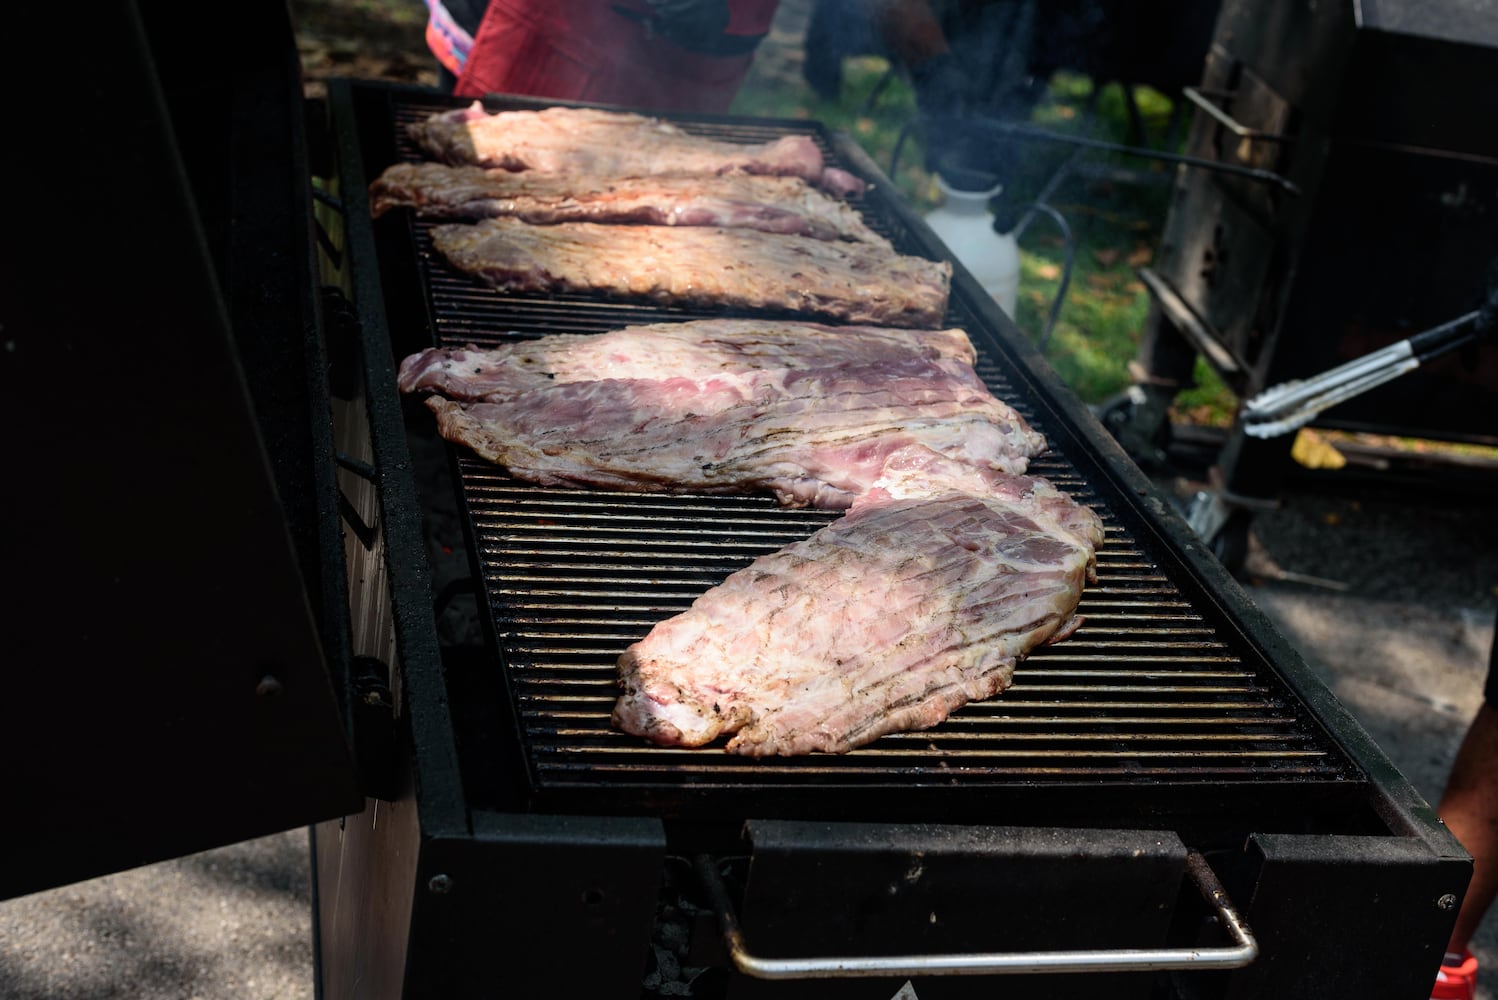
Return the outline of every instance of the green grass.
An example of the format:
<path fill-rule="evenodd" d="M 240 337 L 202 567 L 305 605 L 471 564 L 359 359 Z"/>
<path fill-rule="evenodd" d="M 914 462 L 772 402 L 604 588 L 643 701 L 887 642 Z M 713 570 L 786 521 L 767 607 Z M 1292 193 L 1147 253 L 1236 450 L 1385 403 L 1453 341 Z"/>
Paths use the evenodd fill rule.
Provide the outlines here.
<path fill-rule="evenodd" d="M 1087 162 L 1138 171 L 1153 170 L 1163 183 L 1145 184 L 1092 181 L 1074 177 L 1055 191 L 1050 203 L 1061 213 L 1075 237 L 1074 261 L 1067 295 L 1043 351 L 1057 373 L 1087 403 L 1098 403 L 1128 386 L 1127 365 L 1135 356 L 1149 308 L 1148 294 L 1135 272 L 1151 260 L 1169 200 L 1164 165 L 1119 154 L 1087 152 Z M 913 92 L 899 76 L 886 80 L 887 62 L 868 56 L 845 61 L 843 90 L 837 100 L 821 100 L 802 80 L 794 62 L 757 67 L 733 108 L 734 113 L 769 117 L 814 119 L 852 136 L 886 170 L 901 130 L 916 112 Z M 1123 91 L 1115 84 L 1101 88 L 1090 116 L 1086 107 L 1093 94 L 1093 81 L 1074 73 L 1059 73 L 1051 82 L 1031 121 L 1048 130 L 1124 144 L 1132 143 Z M 1040 339 L 1065 266 L 1066 244 L 1057 226 L 1045 216 L 1036 216 L 1021 235 L 1022 276 L 1016 322 L 1031 338 Z M 1074 149 L 1056 142 L 1019 143 L 1023 162 L 1006 194 L 1013 212 L 1033 201 Z M 1220 424 L 1229 422 L 1235 403 L 1230 393 L 1204 364 L 1198 365 L 1198 387 L 1181 394 L 1176 409 L 1183 419 Z M 911 135 L 902 149 L 894 185 L 920 212 L 935 206 L 940 198 L 932 177 L 924 170 L 920 136 Z M 1136 101 L 1153 140 L 1164 135 L 1172 110 L 1170 99 L 1148 88 L 1137 88 Z M 876 100 L 869 96 L 884 81 Z"/>
<path fill-rule="evenodd" d="M 1135 358 L 1149 312 L 1149 298 L 1136 269 L 1151 262 L 1168 208 L 1169 184 L 1107 183 L 1078 177 L 1061 186 L 1049 200 L 1069 225 L 1075 240 L 1073 267 L 1066 298 L 1042 351 L 1059 376 L 1087 403 L 1100 403 L 1129 386 L 1128 363 Z M 836 101 L 822 100 L 804 84 L 793 51 L 788 58 L 758 60 L 732 111 L 765 117 L 814 119 L 852 135 L 885 170 L 902 128 L 916 115 L 912 90 L 898 77 L 885 80 L 887 62 L 871 57 L 845 60 L 843 92 Z M 1116 83 L 1102 87 L 1093 102 L 1094 81 L 1076 73 L 1057 73 L 1031 119 L 1045 130 L 1134 145 L 1123 91 Z M 1020 237 L 1022 272 L 1016 320 L 1021 330 L 1039 342 L 1062 276 L 1067 246 L 1053 221 L 1038 215 Z M 1174 421 L 1225 428 L 1231 424 L 1238 400 L 1204 360 L 1197 359 L 1194 387 L 1181 391 L 1173 402 Z M 1053 142 L 1024 142 L 1022 167 L 1004 195 L 1016 206 L 1031 203 L 1073 148 Z M 920 136 L 913 134 L 902 149 L 894 186 L 920 212 L 936 206 L 940 196 L 933 179 L 924 169 Z M 1168 96 L 1141 86 L 1134 95 L 1151 142 L 1159 146 L 1174 109 Z M 1167 181 L 1169 167 L 1137 157 L 1089 151 L 1089 164 L 1152 171 Z M 1436 442 L 1378 439 L 1382 443 L 1418 451 L 1453 447 Z M 869 96 L 885 81 L 876 101 Z M 1492 457 L 1498 450 L 1484 449 L 1481 456 Z"/>
<path fill-rule="evenodd" d="M 801 81 L 794 67 L 777 67 L 768 73 L 756 66 L 757 73 L 743 87 L 731 110 L 736 114 L 768 117 L 812 119 L 853 136 L 882 169 L 887 169 L 901 130 L 916 114 L 915 96 L 903 79 L 891 78 L 870 106 L 870 96 L 885 78 L 889 66 L 885 60 L 873 57 L 845 59 L 842 91 L 837 100 L 824 100 Z M 891 178 L 904 196 L 922 210 L 935 206 L 939 197 L 932 178 L 922 167 L 923 155 L 919 137 L 913 137 L 902 148 L 897 175 Z"/>

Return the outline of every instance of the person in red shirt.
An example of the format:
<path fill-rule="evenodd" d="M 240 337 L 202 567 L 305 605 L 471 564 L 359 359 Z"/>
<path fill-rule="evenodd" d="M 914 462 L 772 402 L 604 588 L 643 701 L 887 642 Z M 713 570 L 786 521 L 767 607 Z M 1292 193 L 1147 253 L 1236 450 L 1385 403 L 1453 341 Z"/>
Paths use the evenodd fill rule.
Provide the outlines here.
<path fill-rule="evenodd" d="M 459 96 L 480 97 L 491 92 L 688 113 L 722 113 L 728 110 L 751 65 L 756 47 L 769 31 L 779 0 L 555 0 L 542 4 L 518 0 L 428 0 L 427 43 L 443 67 L 442 87 Z"/>

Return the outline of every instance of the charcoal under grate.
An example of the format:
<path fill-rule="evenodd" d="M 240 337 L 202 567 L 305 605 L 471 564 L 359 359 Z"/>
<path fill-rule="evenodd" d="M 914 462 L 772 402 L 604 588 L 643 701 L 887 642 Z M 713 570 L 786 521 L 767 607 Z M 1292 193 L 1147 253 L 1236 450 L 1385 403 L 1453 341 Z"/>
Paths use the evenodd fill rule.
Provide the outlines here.
<path fill-rule="evenodd" d="M 781 508 L 769 497 L 707 497 L 537 488 L 463 451 L 456 462 L 509 690 L 517 711 L 532 782 L 540 793 L 656 790 L 669 796 L 724 786 L 806 790 L 824 787 L 1010 787 L 1076 783 L 1124 785 L 1274 783 L 1346 787 L 1364 779 L 1267 664 L 1246 650 L 1177 584 L 1120 517 L 1121 500 L 1104 498 L 1032 403 L 999 337 L 957 289 L 946 322 L 967 329 L 979 351 L 978 373 L 1052 442 L 1054 450 L 1034 461 L 1030 470 L 1100 512 L 1107 534 L 1098 556 L 1098 579 L 1081 597 L 1082 627 L 1063 643 L 1038 649 L 1016 671 L 1013 687 L 995 699 L 966 706 L 933 730 L 888 735 L 849 754 L 763 760 L 742 758 L 714 749 L 659 748 L 611 728 L 616 659 L 627 646 L 738 568 L 833 521 L 836 513 Z M 451 269 L 430 249 L 429 223 L 412 222 L 412 242 L 440 346 L 486 345 L 543 334 L 599 332 L 625 325 L 702 317 L 711 314 L 580 296 L 521 296 L 498 293 Z M 815 123 L 681 122 L 690 131 L 748 143 L 776 139 L 793 129 L 812 132 L 831 162 L 838 162 L 836 147 Z M 891 196 L 875 189 L 857 202 L 870 224 L 906 253 L 931 253 L 889 207 Z M 411 99 L 393 104 L 395 128 L 447 106 Z M 419 151 L 400 138 L 398 155 L 419 160 Z"/>

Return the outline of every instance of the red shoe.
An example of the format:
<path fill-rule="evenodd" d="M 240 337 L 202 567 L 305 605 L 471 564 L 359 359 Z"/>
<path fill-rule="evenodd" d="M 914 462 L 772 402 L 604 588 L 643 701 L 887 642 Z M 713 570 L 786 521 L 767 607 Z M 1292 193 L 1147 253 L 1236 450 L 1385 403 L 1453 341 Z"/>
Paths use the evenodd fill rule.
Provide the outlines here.
<path fill-rule="evenodd" d="M 1431 994 L 1431 1000 L 1475 1000 L 1478 962 L 1469 950 L 1460 955 L 1447 954 L 1438 973 Z"/>

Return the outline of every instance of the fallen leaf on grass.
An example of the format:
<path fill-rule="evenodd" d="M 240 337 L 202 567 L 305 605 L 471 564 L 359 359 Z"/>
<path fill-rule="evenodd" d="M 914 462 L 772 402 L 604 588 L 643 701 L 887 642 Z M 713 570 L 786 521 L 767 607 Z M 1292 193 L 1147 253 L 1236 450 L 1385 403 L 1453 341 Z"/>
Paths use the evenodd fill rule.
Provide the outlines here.
<path fill-rule="evenodd" d="M 1301 465 L 1311 469 L 1339 469 L 1345 466 L 1347 462 L 1346 457 L 1321 435 L 1305 427 L 1299 431 L 1292 446 L 1292 458 Z"/>
<path fill-rule="evenodd" d="M 1132 267 L 1137 268 L 1149 264 L 1153 257 L 1153 248 L 1142 244 L 1137 246 L 1129 255 L 1126 262 Z"/>
<path fill-rule="evenodd" d="M 1199 404 L 1185 407 L 1172 406 L 1170 410 L 1171 417 L 1174 422 L 1194 426 L 1228 428 L 1232 423 L 1232 414 L 1218 410 L 1207 404 Z"/>
<path fill-rule="evenodd" d="M 1093 256 L 1100 266 L 1107 267 L 1113 266 L 1117 261 L 1121 255 L 1120 251 L 1115 248 L 1104 247 L 1093 251 Z"/>
<path fill-rule="evenodd" d="M 1061 269 L 1059 265 L 1051 263 L 1045 263 L 1037 266 L 1035 270 L 1036 275 L 1042 279 L 1050 281 L 1058 280 L 1061 273 Z"/>

